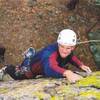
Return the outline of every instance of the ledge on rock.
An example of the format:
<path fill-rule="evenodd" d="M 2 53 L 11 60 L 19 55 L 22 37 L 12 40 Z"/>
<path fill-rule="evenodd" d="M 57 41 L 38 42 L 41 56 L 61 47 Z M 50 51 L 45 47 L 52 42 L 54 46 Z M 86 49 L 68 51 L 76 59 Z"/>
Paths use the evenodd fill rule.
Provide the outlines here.
<path fill-rule="evenodd" d="M 28 80 L 16 81 L 13 80 L 0 82 L 0 99 L 6 100 L 10 99 L 8 100 L 95 100 L 100 100 L 100 71 L 96 72 L 93 72 L 92 75 L 89 76 L 84 78 L 78 82 L 77 82 L 74 84 L 69 84 L 67 80 L 63 78 L 59 79 L 47 78 L 40 78 Z"/>

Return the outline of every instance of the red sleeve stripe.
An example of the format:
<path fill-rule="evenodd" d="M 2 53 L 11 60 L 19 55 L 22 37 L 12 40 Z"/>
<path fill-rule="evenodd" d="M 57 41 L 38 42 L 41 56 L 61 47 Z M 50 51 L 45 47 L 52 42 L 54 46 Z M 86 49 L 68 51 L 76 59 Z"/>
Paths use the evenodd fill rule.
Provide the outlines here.
<path fill-rule="evenodd" d="M 73 56 L 72 59 L 72 61 L 78 65 L 79 66 L 81 66 L 83 63 L 75 56 Z"/>
<path fill-rule="evenodd" d="M 54 52 L 49 58 L 50 67 L 55 71 L 61 74 L 63 74 L 65 70 L 65 69 L 60 67 L 59 65 L 58 67 L 58 63 L 56 59 L 57 59 L 57 52 Z"/>

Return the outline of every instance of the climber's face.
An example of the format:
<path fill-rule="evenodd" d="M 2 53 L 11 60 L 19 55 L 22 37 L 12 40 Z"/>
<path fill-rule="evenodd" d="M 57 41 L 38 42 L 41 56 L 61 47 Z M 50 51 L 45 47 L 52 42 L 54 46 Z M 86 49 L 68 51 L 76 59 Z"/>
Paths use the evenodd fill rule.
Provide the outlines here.
<path fill-rule="evenodd" d="M 58 44 L 58 50 L 60 54 L 60 55 L 62 58 L 66 58 L 73 50 L 75 47 L 73 46 L 69 46 Z"/>

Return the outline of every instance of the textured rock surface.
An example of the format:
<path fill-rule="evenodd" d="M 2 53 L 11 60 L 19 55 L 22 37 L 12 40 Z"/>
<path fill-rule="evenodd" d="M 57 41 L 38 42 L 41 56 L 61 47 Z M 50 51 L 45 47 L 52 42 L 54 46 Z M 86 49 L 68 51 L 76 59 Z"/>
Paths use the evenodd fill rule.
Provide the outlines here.
<path fill-rule="evenodd" d="M 40 78 L 29 80 L 16 81 L 12 80 L 5 80 L 4 82 L 0 82 L 0 100 L 100 100 L 100 72 L 98 71 L 99 72 L 94 72 L 93 74 L 89 76 L 84 78 L 78 82 L 74 84 L 70 84 L 66 79 L 60 79 L 44 78 Z"/>
<path fill-rule="evenodd" d="M 100 70 L 100 66 L 99 68 L 100 64 L 100 30 L 95 31 L 97 32 L 90 32 L 89 35 L 88 35 L 90 40 L 99 40 L 99 42 L 90 43 L 90 48 L 92 53 L 93 53 L 96 64 L 98 69 Z"/>
<path fill-rule="evenodd" d="M 64 28 L 70 28 L 75 30 L 78 34 L 77 34 L 81 41 L 89 40 L 88 39 L 86 30 L 91 27 L 94 23 L 98 21 L 99 16 L 99 12 L 100 12 L 98 8 L 91 5 L 92 4 L 91 0 L 89 0 L 90 3 L 87 2 L 87 0 L 80 0 L 80 1 L 77 8 L 72 11 L 67 10 L 66 5 L 68 0 L 21 0 L 0 0 L 0 44 L 4 45 L 6 49 L 5 59 L 7 64 L 17 64 L 21 63 L 22 59 L 22 54 L 27 48 L 31 46 L 36 48 L 37 50 L 55 41 L 58 33 Z M 87 44 L 83 44 L 85 45 L 79 45 L 76 50 L 76 52 L 79 57 L 85 64 L 89 66 L 93 69 L 92 67 L 95 66 L 94 60 L 92 57 L 90 50 L 88 46 L 90 46 Z M 92 29 L 92 31 L 97 30 L 97 26 L 99 28 L 100 25 L 98 25 Z M 91 63 L 89 63 L 90 61 L 91 58 Z M 2 67 L 1 64 L 0 67 Z"/>

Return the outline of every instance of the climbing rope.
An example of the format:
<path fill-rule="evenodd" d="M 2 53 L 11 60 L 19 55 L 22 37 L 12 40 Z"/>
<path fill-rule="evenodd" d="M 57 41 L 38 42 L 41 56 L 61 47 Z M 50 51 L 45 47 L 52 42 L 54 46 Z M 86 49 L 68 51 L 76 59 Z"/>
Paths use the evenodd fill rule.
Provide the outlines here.
<path fill-rule="evenodd" d="M 77 42 L 77 45 L 80 44 L 92 43 L 93 42 L 99 43 L 100 41 L 100 40 L 89 40 L 89 41 Z"/>

